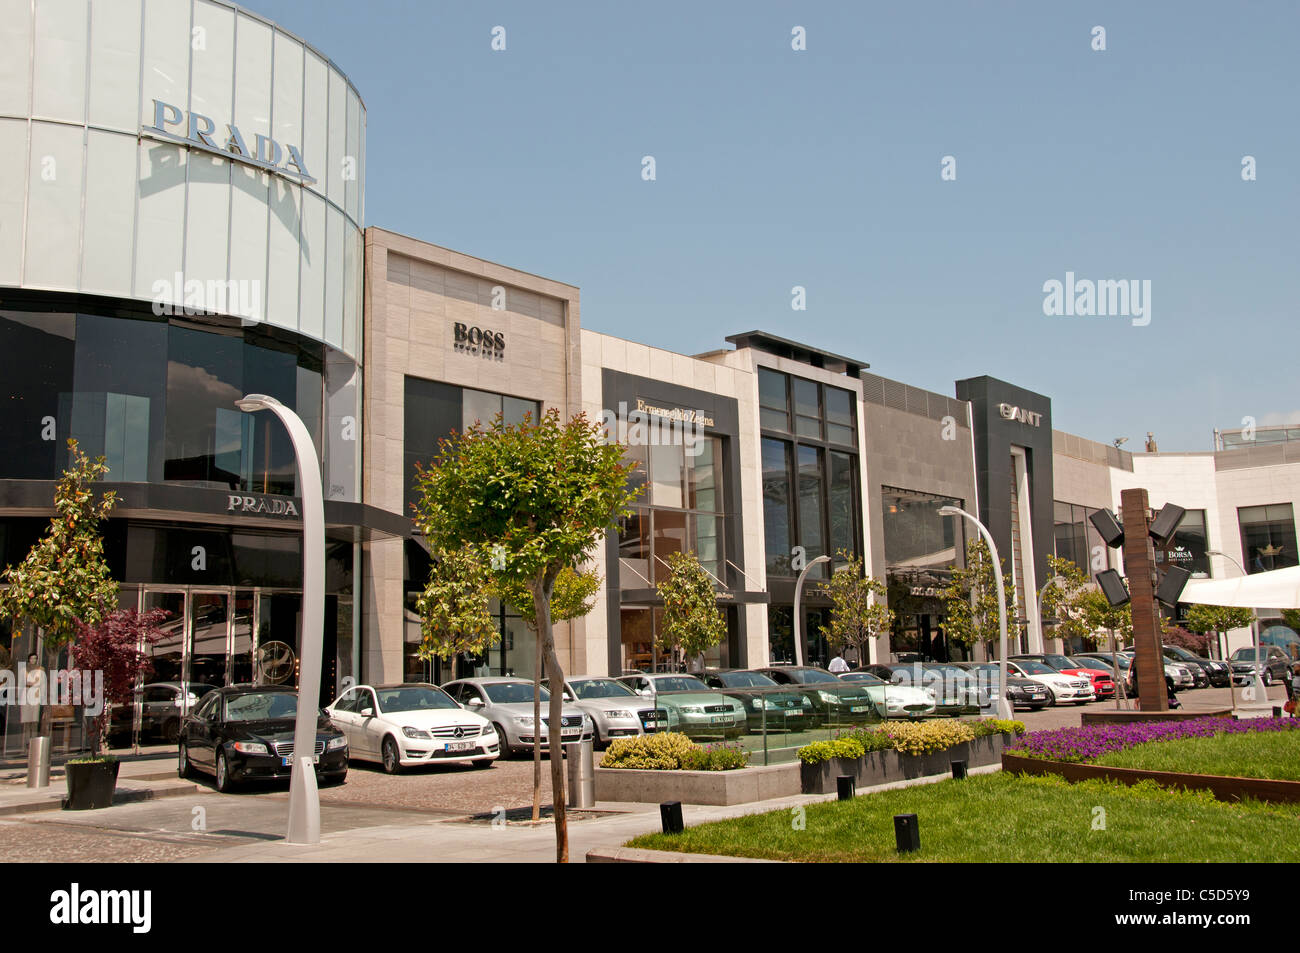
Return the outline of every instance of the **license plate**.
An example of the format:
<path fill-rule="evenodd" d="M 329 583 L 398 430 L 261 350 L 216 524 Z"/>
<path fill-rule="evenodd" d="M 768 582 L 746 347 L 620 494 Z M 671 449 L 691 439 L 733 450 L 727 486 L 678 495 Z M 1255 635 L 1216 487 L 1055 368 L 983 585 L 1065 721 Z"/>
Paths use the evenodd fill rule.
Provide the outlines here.
<path fill-rule="evenodd" d="M 283 757 L 280 759 L 283 767 L 290 767 L 292 763 L 292 757 Z"/>
<path fill-rule="evenodd" d="M 562 731 L 562 736 L 575 735 L 581 734 L 581 728 L 563 728 Z"/>
<path fill-rule="evenodd" d="M 476 747 L 475 742 L 461 741 L 455 742 L 447 742 L 445 750 L 450 752 L 457 751 L 466 751 L 471 750 Z"/>
<path fill-rule="evenodd" d="M 849 708 L 851 713 L 859 713 L 867 711 L 869 709 L 865 706 L 853 706 Z"/>
<path fill-rule="evenodd" d="M 711 716 L 711 724 L 719 724 L 730 723 L 731 719 L 727 716 Z"/>

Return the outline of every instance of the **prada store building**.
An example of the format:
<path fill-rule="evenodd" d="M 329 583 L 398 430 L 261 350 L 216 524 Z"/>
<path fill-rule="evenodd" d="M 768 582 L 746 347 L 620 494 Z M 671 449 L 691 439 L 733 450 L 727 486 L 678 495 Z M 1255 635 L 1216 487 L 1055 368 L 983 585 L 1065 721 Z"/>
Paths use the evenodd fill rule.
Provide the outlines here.
<path fill-rule="evenodd" d="M 328 59 L 278 26 L 221 0 L 0 0 L 0 288 L 0 367 L 9 409 L 0 419 L 0 554 L 7 565 L 21 560 L 48 524 L 56 478 L 67 464 L 69 437 L 90 457 L 104 455 L 119 505 L 104 528 L 107 554 L 125 606 L 166 609 L 165 640 L 152 647 L 155 682 L 296 682 L 300 624 L 301 530 L 295 454 L 284 429 L 268 414 L 243 414 L 233 402 L 248 393 L 269 394 L 301 415 L 316 442 L 326 485 L 328 592 L 323 699 L 359 668 L 358 564 L 364 540 L 406 531 L 399 516 L 363 505 L 361 481 L 362 244 L 365 108 L 356 90 Z M 4 644 L 15 660 L 38 648 L 36 635 L 28 632 Z"/>

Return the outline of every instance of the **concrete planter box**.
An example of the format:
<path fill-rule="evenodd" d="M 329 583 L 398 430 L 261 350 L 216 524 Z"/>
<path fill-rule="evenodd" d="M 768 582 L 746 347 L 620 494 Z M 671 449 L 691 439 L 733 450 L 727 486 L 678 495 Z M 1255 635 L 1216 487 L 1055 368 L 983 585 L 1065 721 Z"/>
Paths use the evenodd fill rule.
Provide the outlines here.
<path fill-rule="evenodd" d="M 685 804 L 724 806 L 797 795 L 800 791 L 800 771 L 797 763 L 749 767 L 725 771 L 649 770 L 614 768 L 597 768 L 595 772 L 596 798 L 598 802 L 631 802 L 662 803 L 666 801 L 680 801 Z"/>
<path fill-rule="evenodd" d="M 872 751 L 857 759 L 835 759 L 815 764 L 800 763 L 802 792 L 806 794 L 827 794 L 837 792 L 837 777 L 846 775 L 853 777 L 857 789 L 929 776 L 950 774 L 952 761 L 964 760 L 972 768 L 1000 763 L 1004 744 L 1013 736 L 1000 734 L 980 737 L 939 752 L 920 756 L 903 755 L 894 750 Z"/>

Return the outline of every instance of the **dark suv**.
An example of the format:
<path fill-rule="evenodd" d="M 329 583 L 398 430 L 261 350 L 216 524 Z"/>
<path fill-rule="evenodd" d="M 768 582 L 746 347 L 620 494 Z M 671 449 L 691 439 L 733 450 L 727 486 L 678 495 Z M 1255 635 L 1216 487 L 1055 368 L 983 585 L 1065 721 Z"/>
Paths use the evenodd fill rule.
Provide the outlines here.
<path fill-rule="evenodd" d="M 1278 646 L 1260 645 L 1260 664 L 1263 682 L 1267 686 L 1276 681 L 1281 681 L 1286 678 L 1293 661 Z M 1255 668 L 1255 650 L 1252 646 L 1236 649 L 1231 656 L 1232 679 L 1238 684 L 1244 684 Z"/>
<path fill-rule="evenodd" d="M 1230 667 L 1228 663 L 1212 660 L 1195 654 L 1180 646 L 1164 645 L 1163 653 L 1167 659 L 1203 672 L 1209 685 L 1215 687 L 1227 687 L 1230 680 Z M 1201 678 L 1196 677 L 1197 687 L 1204 687 Z M 1194 671 L 1194 675 L 1200 674 Z"/>

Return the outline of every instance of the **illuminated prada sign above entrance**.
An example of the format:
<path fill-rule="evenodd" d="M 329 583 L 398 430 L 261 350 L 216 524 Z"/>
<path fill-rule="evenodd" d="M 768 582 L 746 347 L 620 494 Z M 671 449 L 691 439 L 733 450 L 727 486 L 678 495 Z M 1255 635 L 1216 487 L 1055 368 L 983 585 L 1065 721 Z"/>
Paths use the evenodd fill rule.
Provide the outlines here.
<path fill-rule="evenodd" d="M 1028 423 L 1035 427 L 1041 427 L 1042 414 L 1005 403 L 999 403 L 999 412 L 1002 418 L 1009 420 L 1016 420 L 1022 423 Z"/>
<path fill-rule="evenodd" d="M 211 118 L 195 112 L 184 113 L 179 107 L 154 99 L 153 126 L 142 126 L 141 135 L 172 142 L 180 143 L 311 185 L 317 182 L 307 171 L 301 152 L 296 146 L 287 144 L 283 147 L 273 139 L 256 133 L 251 148 L 241 132 L 233 123 L 225 124 L 225 133 L 217 133 L 215 123 Z"/>

